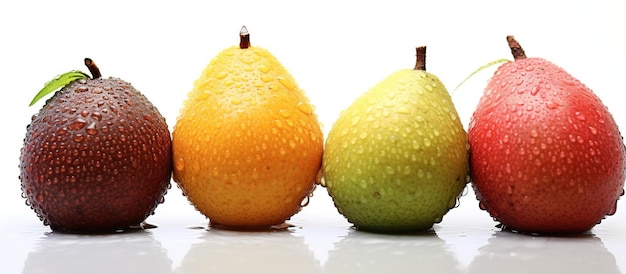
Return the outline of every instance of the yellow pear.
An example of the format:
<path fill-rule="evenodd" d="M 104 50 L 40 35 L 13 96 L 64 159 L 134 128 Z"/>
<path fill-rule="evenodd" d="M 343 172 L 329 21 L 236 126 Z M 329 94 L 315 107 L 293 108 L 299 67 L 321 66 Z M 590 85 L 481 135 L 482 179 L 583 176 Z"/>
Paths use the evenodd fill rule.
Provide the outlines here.
<path fill-rule="evenodd" d="M 457 199 L 468 182 L 468 166 L 469 148 L 466 134 L 449 94 L 441 81 L 434 75 L 425 71 L 425 47 L 418 47 L 417 52 L 417 63 L 415 69 L 403 69 L 392 74 L 354 101 L 352 105 L 341 113 L 328 135 L 323 160 L 324 183 L 337 208 L 357 229 L 382 232 L 392 232 L 426 230 L 442 220 L 444 214 L 457 203 Z"/>
<path fill-rule="evenodd" d="M 218 54 L 208 65 L 196 81 L 181 111 L 173 131 L 174 179 L 194 206 L 210 219 L 212 225 L 234 228 L 255 228 L 279 225 L 299 211 L 303 202 L 307 200 L 314 188 L 321 164 L 323 145 L 323 135 L 313 107 L 294 79 L 270 52 L 260 47 L 251 46 L 247 29 L 243 26 L 240 36 L 240 45 L 227 48 Z"/>

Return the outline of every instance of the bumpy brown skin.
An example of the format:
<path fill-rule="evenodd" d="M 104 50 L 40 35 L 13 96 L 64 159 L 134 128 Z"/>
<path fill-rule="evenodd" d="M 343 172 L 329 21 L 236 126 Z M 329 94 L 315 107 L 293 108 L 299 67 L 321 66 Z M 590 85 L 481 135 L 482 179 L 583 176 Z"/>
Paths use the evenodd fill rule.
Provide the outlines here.
<path fill-rule="evenodd" d="M 150 102 L 127 82 L 117 79 L 84 79 L 75 81 L 55 94 L 33 119 L 28 128 L 21 151 L 20 175 L 22 191 L 28 202 L 40 218 L 54 230 L 73 232 L 104 232 L 124 229 L 142 222 L 150 215 L 162 200 L 169 187 L 172 167 L 170 134 L 164 118 Z"/>

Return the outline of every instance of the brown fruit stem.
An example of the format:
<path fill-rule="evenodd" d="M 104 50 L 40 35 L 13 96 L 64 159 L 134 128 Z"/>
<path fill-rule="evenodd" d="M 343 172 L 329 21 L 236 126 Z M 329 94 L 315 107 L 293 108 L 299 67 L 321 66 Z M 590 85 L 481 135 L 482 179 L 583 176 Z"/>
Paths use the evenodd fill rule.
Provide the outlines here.
<path fill-rule="evenodd" d="M 414 70 L 426 70 L 426 46 L 419 46 L 421 47 L 416 47 L 416 63 L 415 65 Z"/>
<path fill-rule="evenodd" d="M 101 78 L 102 75 L 101 74 L 98 67 L 97 66 L 90 58 L 85 58 L 84 61 L 85 64 L 89 70 L 92 75 L 92 79 L 96 79 Z"/>
<path fill-rule="evenodd" d="M 242 49 L 246 49 L 251 46 L 250 42 L 250 39 L 248 31 L 246 27 L 244 26 L 243 25 L 240 31 L 240 42 L 239 47 Z"/>
<path fill-rule="evenodd" d="M 511 50 L 511 52 L 515 60 L 524 59 L 526 58 L 526 55 L 524 51 L 520 45 L 515 39 L 512 35 L 506 36 L 508 44 Z"/>

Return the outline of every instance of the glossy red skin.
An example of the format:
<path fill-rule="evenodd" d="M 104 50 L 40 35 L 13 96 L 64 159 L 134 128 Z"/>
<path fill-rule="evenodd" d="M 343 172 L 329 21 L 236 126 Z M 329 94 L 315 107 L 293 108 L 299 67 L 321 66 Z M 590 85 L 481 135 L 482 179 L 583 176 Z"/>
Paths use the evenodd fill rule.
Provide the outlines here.
<path fill-rule="evenodd" d="M 139 224 L 148 217 L 162 200 L 170 184 L 172 166 L 171 151 L 171 138 L 165 120 L 154 106 L 128 83 L 118 79 L 76 80 L 56 93 L 33 119 L 27 130 L 20 158 L 20 175 L 22 190 L 27 202 L 40 218 L 54 230 L 86 233 L 115 231 Z"/>
<path fill-rule="evenodd" d="M 522 232 L 537 233 L 578 233 L 588 231 L 606 216 L 614 214 L 617 206 L 616 202 L 623 193 L 626 164 L 624 143 L 614 119 L 596 95 L 589 89 L 562 69 L 544 59 L 536 58 L 525 58 L 501 65 L 488 84 L 469 125 L 468 136 L 471 149 L 470 158 L 472 185 L 483 209 L 509 229 Z"/>

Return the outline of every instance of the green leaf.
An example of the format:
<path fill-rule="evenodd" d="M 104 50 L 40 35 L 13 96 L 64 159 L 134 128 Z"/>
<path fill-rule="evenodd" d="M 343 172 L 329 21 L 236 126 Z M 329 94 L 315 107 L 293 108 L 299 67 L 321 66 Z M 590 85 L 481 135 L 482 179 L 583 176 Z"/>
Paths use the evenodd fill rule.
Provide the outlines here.
<path fill-rule="evenodd" d="M 480 67 L 474 71 L 468 76 L 460 83 L 454 88 L 452 93 L 454 94 L 455 91 L 463 84 L 476 74 L 481 71 L 494 65 L 504 63 L 511 62 L 511 60 L 505 59 L 499 59 L 490 62 Z"/>
<path fill-rule="evenodd" d="M 60 75 L 45 84 L 45 85 L 35 96 L 30 103 L 29 106 L 31 106 L 37 102 L 40 99 L 48 94 L 57 90 L 71 83 L 76 80 L 81 79 L 89 78 L 88 75 L 80 71 L 75 70 Z"/>

